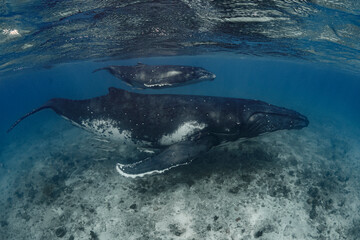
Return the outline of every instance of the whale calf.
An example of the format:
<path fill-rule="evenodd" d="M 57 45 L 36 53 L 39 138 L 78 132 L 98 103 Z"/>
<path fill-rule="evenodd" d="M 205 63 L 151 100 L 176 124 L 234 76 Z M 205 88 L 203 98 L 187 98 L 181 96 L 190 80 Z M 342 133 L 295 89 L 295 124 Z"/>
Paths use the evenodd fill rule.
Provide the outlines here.
<path fill-rule="evenodd" d="M 236 140 L 240 138 L 251 138 L 264 133 L 287 129 L 300 129 L 308 126 L 309 122 L 307 118 L 296 111 L 272 105 L 262 101 L 234 98 L 203 96 L 159 94 L 139 94 L 111 87 L 107 95 L 83 100 L 75 100 L 56 98 L 50 100 L 40 107 L 22 117 L 12 125 L 8 132 L 12 130 L 23 119 L 43 109 L 51 109 L 77 126 L 101 136 L 121 143 L 134 144 L 145 149 L 156 149 L 158 153 L 134 164 L 127 165 L 117 164 L 116 168 L 119 173 L 127 177 L 133 177 L 142 176 L 153 173 L 160 173 L 175 167 L 189 163 L 199 155 L 222 143 Z"/>
<path fill-rule="evenodd" d="M 175 87 L 190 84 L 196 83 L 202 81 L 211 80 L 215 79 L 216 75 L 200 67 L 187 66 L 175 65 L 148 65 L 140 63 L 134 66 L 110 66 L 94 70 L 93 73 L 102 70 L 107 70 L 116 77 L 122 80 L 129 85 L 135 88 L 141 89 L 152 88 L 162 88 Z"/>

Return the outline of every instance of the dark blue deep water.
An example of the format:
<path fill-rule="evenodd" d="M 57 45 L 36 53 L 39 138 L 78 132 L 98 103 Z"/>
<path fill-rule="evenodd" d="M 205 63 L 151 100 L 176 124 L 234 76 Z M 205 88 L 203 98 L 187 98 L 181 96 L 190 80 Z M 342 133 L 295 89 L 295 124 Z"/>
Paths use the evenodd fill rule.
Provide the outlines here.
<path fill-rule="evenodd" d="M 137 240 L 154 239 L 233 239 L 360 239 L 360 44 L 360 5 L 356 0 L 240 1 L 114 1 L 2 1 L 0 5 L 0 239 L 132 239 Z M 8 134 L 7 129 L 19 118 L 52 98 L 85 99 L 106 95 L 110 86 L 135 92 L 151 94 L 159 93 L 216 96 L 260 100 L 299 112 L 309 119 L 309 126 L 299 130 L 283 130 L 219 145 L 198 156 L 188 165 L 177 167 L 163 173 L 137 178 L 127 178 L 117 173 L 115 165 L 146 159 L 143 149 L 104 139 L 75 126 L 50 110 L 44 110 L 24 120 Z M 202 67 L 217 75 L 214 80 L 174 88 L 135 90 L 106 71 L 91 72 L 96 69 L 111 65 L 134 65 L 139 62 L 150 65 L 185 65 Z"/>

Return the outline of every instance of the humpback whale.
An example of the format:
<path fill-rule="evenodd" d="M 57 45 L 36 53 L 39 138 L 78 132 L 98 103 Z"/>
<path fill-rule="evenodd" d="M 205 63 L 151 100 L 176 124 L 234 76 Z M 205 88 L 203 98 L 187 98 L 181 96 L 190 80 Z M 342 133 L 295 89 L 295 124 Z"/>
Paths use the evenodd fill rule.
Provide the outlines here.
<path fill-rule="evenodd" d="M 251 138 L 264 133 L 287 129 L 300 129 L 308 126 L 309 122 L 306 117 L 295 111 L 267 103 L 262 101 L 236 98 L 184 95 L 156 94 L 139 94 L 111 87 L 107 95 L 83 100 L 74 100 L 58 98 L 51 99 L 42 106 L 25 115 L 15 122 L 8 131 L 9 132 L 23 119 L 43 109 L 51 109 L 77 126 L 101 136 L 121 143 L 134 144 L 142 148 L 156 149 L 158 153 L 134 164 L 125 165 L 118 163 L 116 167 L 117 171 L 124 176 L 129 177 L 142 176 L 153 173 L 160 173 L 180 165 L 188 164 L 200 154 L 205 152 L 217 145 L 242 138 Z"/>
<path fill-rule="evenodd" d="M 201 67 L 186 66 L 176 65 L 148 65 L 140 63 L 134 66 L 110 66 L 94 70 L 93 73 L 102 70 L 107 70 L 116 77 L 122 80 L 129 85 L 135 88 L 143 89 L 150 88 L 162 88 L 175 87 L 190 84 L 196 83 L 202 81 L 208 80 L 212 80 L 217 76 Z"/>

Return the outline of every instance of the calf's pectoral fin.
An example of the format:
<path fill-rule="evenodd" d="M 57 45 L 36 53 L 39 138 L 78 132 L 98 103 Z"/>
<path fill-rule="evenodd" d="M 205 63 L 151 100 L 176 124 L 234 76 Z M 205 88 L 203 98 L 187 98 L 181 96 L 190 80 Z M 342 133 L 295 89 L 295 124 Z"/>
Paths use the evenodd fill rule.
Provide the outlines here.
<path fill-rule="evenodd" d="M 116 166 L 116 170 L 122 175 L 126 177 L 132 177 L 130 178 L 141 177 L 152 174 L 162 173 L 168 170 L 179 166 L 188 164 L 200 154 L 208 151 L 218 141 L 213 137 L 208 137 L 199 140 L 195 142 L 191 141 L 186 141 L 177 143 L 172 145 L 168 147 L 158 154 L 152 157 L 147 158 L 137 163 L 124 165 L 119 163 Z"/>

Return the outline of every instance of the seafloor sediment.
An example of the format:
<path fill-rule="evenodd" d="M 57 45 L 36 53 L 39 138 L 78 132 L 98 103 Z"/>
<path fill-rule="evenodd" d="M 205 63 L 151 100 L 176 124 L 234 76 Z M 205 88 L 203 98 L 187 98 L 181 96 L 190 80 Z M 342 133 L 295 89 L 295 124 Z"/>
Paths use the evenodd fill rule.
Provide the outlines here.
<path fill-rule="evenodd" d="M 92 135 L 60 121 L 56 128 L 49 131 L 50 126 L 44 125 L 42 131 L 10 143 L 1 151 L 0 180 L 0 239 L 135 239 L 139 240 L 202 239 L 360 239 L 360 150 L 358 142 L 333 126 L 326 126 L 312 122 L 309 127 L 300 131 L 282 131 L 217 147 L 189 165 L 173 169 L 163 174 L 134 179 L 121 177 L 115 170 L 115 164 L 137 157 L 136 151 L 127 151 L 121 146 L 97 139 Z"/>

